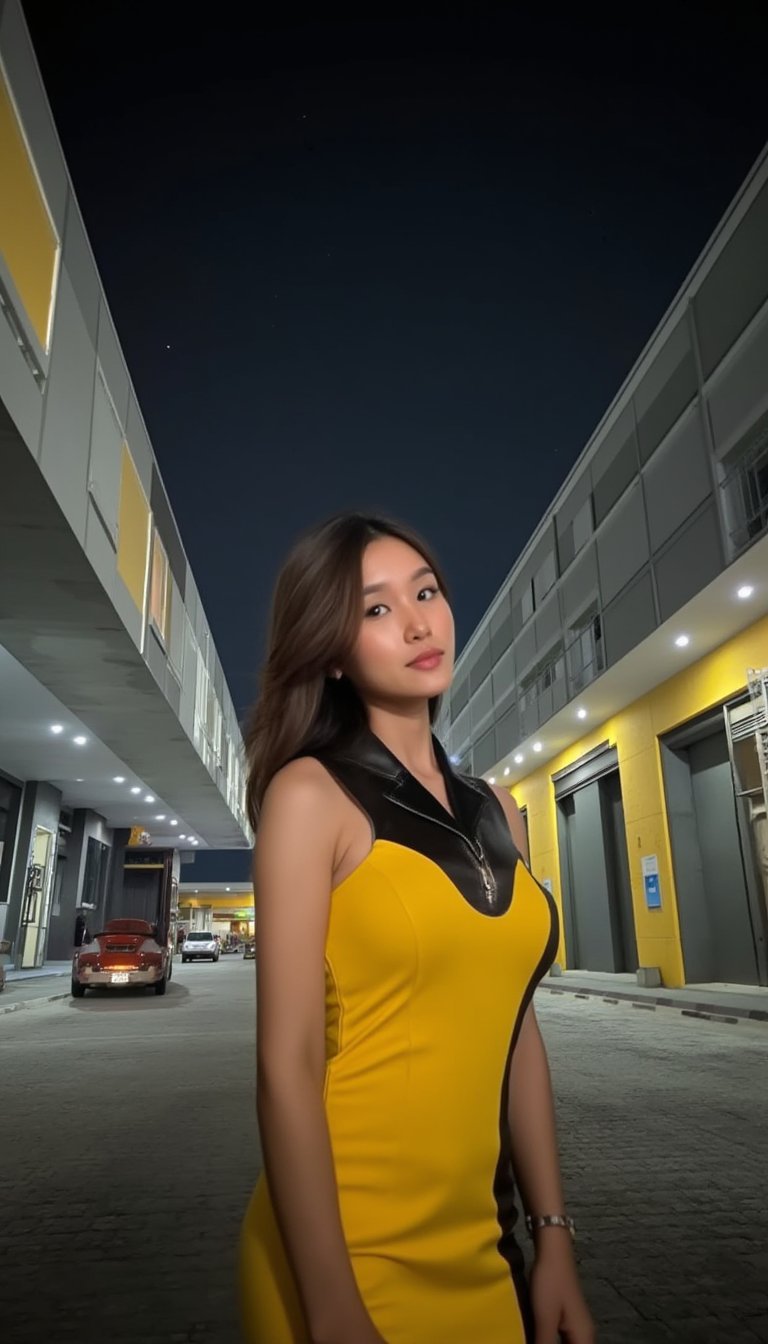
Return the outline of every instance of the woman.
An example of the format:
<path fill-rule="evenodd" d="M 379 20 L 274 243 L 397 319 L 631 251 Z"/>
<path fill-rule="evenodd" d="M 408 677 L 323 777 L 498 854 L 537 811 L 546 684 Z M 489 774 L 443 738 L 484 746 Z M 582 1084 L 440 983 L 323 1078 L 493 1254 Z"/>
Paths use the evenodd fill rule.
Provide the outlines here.
<path fill-rule="evenodd" d="M 245 1218 L 241 1241 L 241 1285 L 244 1337 L 252 1344 L 550 1344 L 592 1344 L 592 1324 L 579 1287 L 561 1189 L 548 1067 L 531 1000 L 536 983 L 554 958 L 558 939 L 556 907 L 525 867 L 526 840 L 520 813 L 506 791 L 455 774 L 431 731 L 440 696 L 450 684 L 454 652 L 454 624 L 440 570 L 428 547 L 404 525 L 347 514 L 322 525 L 298 543 L 278 578 L 262 689 L 246 731 L 249 811 L 257 836 L 254 859 L 258 977 L 257 1110 L 266 1166 Z M 529 1290 L 515 1233 L 513 1168 L 532 1224 L 536 1252 Z"/>

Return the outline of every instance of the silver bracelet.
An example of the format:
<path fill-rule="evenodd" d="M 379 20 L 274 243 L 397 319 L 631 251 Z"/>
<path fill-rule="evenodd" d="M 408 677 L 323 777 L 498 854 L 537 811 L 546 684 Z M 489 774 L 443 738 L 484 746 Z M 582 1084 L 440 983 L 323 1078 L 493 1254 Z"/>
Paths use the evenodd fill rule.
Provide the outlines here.
<path fill-rule="evenodd" d="M 531 1236 L 537 1230 L 549 1227 L 561 1227 L 567 1229 L 575 1242 L 576 1236 L 576 1229 L 574 1220 L 566 1215 L 562 1214 L 528 1216 L 525 1219 L 526 1228 Z"/>

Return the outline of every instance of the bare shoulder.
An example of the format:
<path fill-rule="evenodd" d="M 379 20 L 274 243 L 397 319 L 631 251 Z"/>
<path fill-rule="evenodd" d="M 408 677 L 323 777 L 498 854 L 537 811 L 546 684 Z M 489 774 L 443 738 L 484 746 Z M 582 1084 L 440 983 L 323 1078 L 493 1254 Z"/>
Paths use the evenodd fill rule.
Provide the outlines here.
<path fill-rule="evenodd" d="M 528 853 L 528 845 L 526 827 L 520 808 L 510 793 L 500 785 L 491 785 L 492 790 L 501 804 L 506 816 L 514 842 L 527 863 L 529 858 Z"/>
<path fill-rule="evenodd" d="M 320 806 L 324 807 L 334 802 L 338 792 L 328 771 L 313 757 L 306 756 L 294 759 L 277 771 L 266 789 L 263 804 L 263 812 L 268 812 L 272 815 L 281 814 L 288 809 L 293 813 L 312 813 Z"/>

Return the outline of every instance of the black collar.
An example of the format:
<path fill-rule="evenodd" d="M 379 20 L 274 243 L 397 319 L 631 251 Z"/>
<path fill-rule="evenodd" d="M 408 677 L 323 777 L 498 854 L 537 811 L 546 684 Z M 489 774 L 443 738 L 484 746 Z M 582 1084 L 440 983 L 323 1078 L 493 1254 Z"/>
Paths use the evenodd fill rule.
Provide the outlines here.
<path fill-rule="evenodd" d="M 369 728 L 364 728 L 354 740 L 336 753 L 339 757 L 380 775 L 388 781 L 386 796 L 396 803 L 436 823 L 466 836 L 475 837 L 480 815 L 488 799 L 488 793 L 480 782 L 455 773 L 439 740 L 432 734 L 432 743 L 454 815 L 447 811 L 434 795 L 420 782 Z"/>

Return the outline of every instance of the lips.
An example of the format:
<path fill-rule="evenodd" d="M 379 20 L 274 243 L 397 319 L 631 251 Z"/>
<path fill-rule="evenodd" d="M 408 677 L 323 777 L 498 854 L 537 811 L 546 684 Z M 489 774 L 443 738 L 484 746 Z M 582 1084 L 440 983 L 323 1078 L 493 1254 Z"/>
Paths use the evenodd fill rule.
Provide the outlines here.
<path fill-rule="evenodd" d="M 419 670 L 431 670 L 438 666 L 443 656 L 443 651 L 438 649 L 426 650 L 408 664 L 409 667 Z"/>

